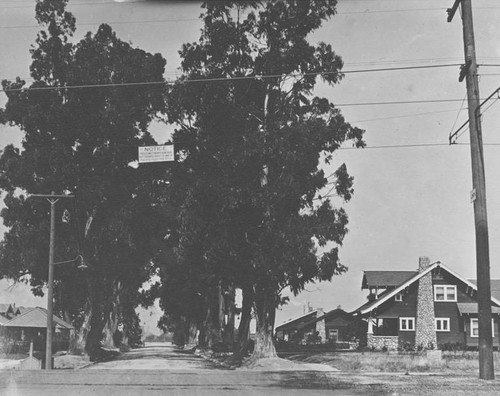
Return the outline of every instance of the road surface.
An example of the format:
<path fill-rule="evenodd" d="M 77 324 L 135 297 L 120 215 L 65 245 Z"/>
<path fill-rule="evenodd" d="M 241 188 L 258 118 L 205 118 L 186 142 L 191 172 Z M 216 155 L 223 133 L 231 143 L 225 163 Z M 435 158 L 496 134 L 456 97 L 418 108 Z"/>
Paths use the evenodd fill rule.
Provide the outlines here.
<path fill-rule="evenodd" d="M 171 347 L 163 347 L 155 346 L 132 351 L 113 361 L 96 364 L 83 369 L 69 370 L 36 371 L 0 370 L 0 394 L 8 396 L 87 395 L 123 396 L 128 395 L 233 395 L 241 396 L 270 395 L 432 395 L 485 395 L 496 394 L 500 388 L 500 381 L 479 381 L 476 376 L 456 375 L 405 375 L 401 373 L 359 373 L 332 371 L 289 371 L 231 370 L 223 369 L 204 359 Z"/>

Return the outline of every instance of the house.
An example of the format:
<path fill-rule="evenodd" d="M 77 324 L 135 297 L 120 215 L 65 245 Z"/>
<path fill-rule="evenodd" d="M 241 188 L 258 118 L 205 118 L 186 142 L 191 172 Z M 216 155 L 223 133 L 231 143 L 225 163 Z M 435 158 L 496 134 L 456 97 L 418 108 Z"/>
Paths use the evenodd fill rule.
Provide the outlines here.
<path fill-rule="evenodd" d="M 314 320 L 319 317 L 325 315 L 322 308 L 316 310 L 312 310 L 296 318 L 290 320 L 280 325 L 275 328 L 275 337 L 277 341 L 293 342 L 298 343 L 306 339 L 304 338 L 308 336 L 304 330 L 304 325 Z M 320 337 L 323 333 L 323 339 L 325 339 L 324 332 L 320 332 Z M 316 327 L 314 327 L 314 330 L 309 330 L 309 332 L 316 331 Z"/>
<path fill-rule="evenodd" d="M 366 324 L 359 318 L 354 318 L 353 315 L 345 311 L 339 305 L 337 308 L 325 313 L 320 309 L 301 316 L 285 323 L 276 328 L 276 337 L 277 341 L 286 341 L 300 343 L 312 342 L 317 343 L 330 343 L 334 344 L 341 343 L 348 343 L 364 335 L 359 332 L 366 333 Z"/>
<path fill-rule="evenodd" d="M 7 345 L 17 350 L 24 351 L 29 349 L 29 343 L 33 341 L 35 350 L 41 350 L 45 349 L 45 341 L 47 325 L 47 310 L 40 307 L 25 308 L 23 307 L 17 309 L 11 305 L 14 316 L 7 320 L 0 319 L 0 338 L 7 341 Z M 54 334 L 53 347 L 54 351 L 68 349 L 71 332 L 75 330 L 72 325 L 61 319 L 53 315 L 54 329 Z"/>
<path fill-rule="evenodd" d="M 368 302 L 357 309 L 353 314 L 366 320 L 368 324 L 367 337 L 367 346 L 376 349 L 405 349 L 422 348 L 431 349 L 453 344 L 465 347 L 478 347 L 478 324 L 477 287 L 475 281 L 466 279 L 439 262 L 431 263 L 427 257 L 420 257 L 418 271 L 365 271 L 362 282 L 362 289 L 369 289 Z M 500 295 L 500 281 L 495 279 L 492 283 L 492 318 L 493 342 L 495 347 L 499 347 Z"/>

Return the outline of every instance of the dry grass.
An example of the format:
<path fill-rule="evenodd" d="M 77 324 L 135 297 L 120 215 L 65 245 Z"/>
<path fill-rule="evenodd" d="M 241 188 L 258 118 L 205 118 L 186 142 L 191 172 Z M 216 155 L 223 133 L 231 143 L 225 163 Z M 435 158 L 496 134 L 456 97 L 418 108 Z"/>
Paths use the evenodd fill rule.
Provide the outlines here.
<path fill-rule="evenodd" d="M 326 364 L 336 368 L 341 371 L 356 372 L 400 372 L 404 373 L 409 372 L 477 372 L 479 367 L 478 362 L 478 352 L 443 352 L 443 358 L 439 360 L 426 357 L 425 354 L 411 353 L 406 353 L 402 354 L 385 352 L 361 352 L 343 353 L 340 352 L 336 353 L 322 353 L 313 355 L 301 354 L 290 356 L 288 358 L 295 361 L 301 361 L 307 363 L 317 363 Z M 500 367 L 500 352 L 494 352 L 495 367 Z"/>
<path fill-rule="evenodd" d="M 90 362 L 89 357 L 85 355 L 77 355 L 65 354 L 67 355 L 62 355 L 54 357 L 54 368 L 59 369 L 76 369 L 88 365 Z"/>

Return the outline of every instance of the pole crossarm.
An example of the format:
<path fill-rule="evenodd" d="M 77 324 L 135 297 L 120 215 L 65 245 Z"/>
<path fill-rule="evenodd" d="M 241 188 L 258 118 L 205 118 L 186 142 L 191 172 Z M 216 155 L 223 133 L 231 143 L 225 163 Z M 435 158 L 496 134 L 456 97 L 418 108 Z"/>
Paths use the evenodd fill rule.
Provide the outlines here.
<path fill-rule="evenodd" d="M 455 14 L 462 0 L 455 0 L 455 1 L 452 7 L 447 9 L 448 16 L 447 21 L 449 23 L 452 21 Z"/>
<path fill-rule="evenodd" d="M 497 94 L 500 94 L 500 87 L 494 91 L 485 99 L 481 102 L 479 106 L 475 109 L 475 114 L 476 118 L 480 117 L 481 116 L 480 111 L 481 107 L 485 104 L 490 100 Z M 459 134 L 469 123 L 469 120 L 467 120 L 454 132 L 449 134 L 449 144 L 455 144 Z"/>

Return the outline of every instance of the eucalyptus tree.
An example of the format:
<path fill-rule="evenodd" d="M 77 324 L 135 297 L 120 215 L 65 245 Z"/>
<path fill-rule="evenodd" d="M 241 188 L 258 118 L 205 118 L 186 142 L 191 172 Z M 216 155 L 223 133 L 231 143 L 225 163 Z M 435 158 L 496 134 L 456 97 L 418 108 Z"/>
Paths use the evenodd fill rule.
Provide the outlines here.
<path fill-rule="evenodd" d="M 155 241 L 163 237 L 163 225 L 151 201 L 151 179 L 163 177 L 165 171 L 153 166 L 136 169 L 128 165 L 137 158 L 137 146 L 156 144 L 147 129 L 151 120 L 164 109 L 163 86 L 148 83 L 162 81 L 165 61 L 161 55 L 148 53 L 119 39 L 109 25 L 102 24 L 95 33 L 88 32 L 79 42 L 72 39 L 76 24 L 74 16 L 66 10 L 67 0 L 39 0 L 36 4 L 36 19 L 42 27 L 31 50 L 32 60 L 30 69 L 33 81 L 29 86 L 21 79 L 1 82 L 8 101 L 0 113 L 2 122 L 18 126 L 23 136 L 22 147 L 6 146 L 0 159 L 0 187 L 6 192 L 5 207 L 1 213 L 8 230 L 0 246 L 2 274 L 18 278 L 29 274 L 32 287 L 39 293 L 46 279 L 48 250 L 48 202 L 28 197 L 35 193 L 48 194 L 52 191 L 73 195 L 74 199 L 57 202 L 58 218 L 66 211 L 70 213 L 69 222 L 56 224 L 56 261 L 63 261 L 82 253 L 89 268 L 81 273 L 71 266 L 56 267 L 56 306 L 79 327 L 80 342 L 91 355 L 97 353 L 106 323 L 119 317 L 134 333 L 137 319 L 132 309 L 140 300 L 139 288 L 152 272 L 151 258 Z M 110 328 L 116 328 L 116 320 Z"/>
<path fill-rule="evenodd" d="M 336 208 L 328 197 L 320 197 L 319 193 L 326 187 L 334 192 L 337 202 L 350 200 L 353 192 L 353 180 L 344 164 L 338 164 L 337 170 L 327 177 L 321 163 L 334 164 L 334 152 L 347 142 L 363 148 L 363 131 L 349 124 L 329 99 L 314 96 L 314 88 L 318 82 L 334 86 L 343 78 L 341 57 L 326 43 L 311 44 L 308 37 L 336 13 L 336 0 L 272 0 L 267 1 L 240 1 L 204 2 L 203 25 L 199 42 L 185 44 L 180 51 L 182 75 L 168 93 L 168 113 L 170 121 L 178 125 L 173 138 L 182 158 L 173 173 L 171 187 L 179 207 L 179 242 L 176 252 L 181 263 L 211 275 L 206 281 L 212 285 L 229 284 L 243 289 L 246 303 L 252 303 L 257 321 L 254 359 L 276 355 L 272 339 L 276 307 L 284 301 L 280 293 L 287 287 L 298 294 L 308 282 L 330 279 L 346 270 L 340 261 L 338 251 L 347 232 L 348 214 L 341 208 Z"/>

